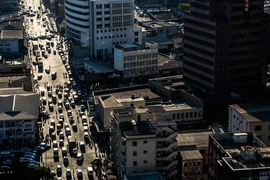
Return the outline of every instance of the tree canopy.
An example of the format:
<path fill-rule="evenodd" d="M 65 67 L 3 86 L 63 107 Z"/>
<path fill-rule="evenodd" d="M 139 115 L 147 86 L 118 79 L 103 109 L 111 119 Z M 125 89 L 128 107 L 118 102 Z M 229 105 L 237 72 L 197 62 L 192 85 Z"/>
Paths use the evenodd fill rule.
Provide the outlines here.
<path fill-rule="evenodd" d="M 178 10 L 182 12 L 189 11 L 190 9 L 190 4 L 188 3 L 180 3 L 178 6 Z"/>

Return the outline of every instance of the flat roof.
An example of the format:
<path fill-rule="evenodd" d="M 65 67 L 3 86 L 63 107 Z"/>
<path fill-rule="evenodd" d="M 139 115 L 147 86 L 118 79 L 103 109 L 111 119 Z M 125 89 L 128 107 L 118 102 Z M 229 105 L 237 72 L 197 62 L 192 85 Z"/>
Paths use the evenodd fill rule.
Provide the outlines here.
<path fill-rule="evenodd" d="M 110 89 L 110 90 L 99 91 L 95 91 L 94 94 L 94 96 L 97 103 L 97 97 L 104 95 L 110 95 L 114 96 L 115 99 L 123 99 L 130 98 L 133 94 L 135 98 L 137 97 L 141 97 L 149 99 L 147 100 L 157 99 L 161 99 L 162 97 L 156 93 L 152 91 L 151 90 L 147 85 L 141 85 L 137 86 L 129 87 Z"/>
<path fill-rule="evenodd" d="M 203 159 L 203 158 L 200 152 L 198 151 L 200 150 L 191 150 L 189 151 L 180 151 L 181 157 L 182 155 L 183 160 L 194 160 Z"/>
<path fill-rule="evenodd" d="M 109 66 L 108 65 L 106 62 L 100 61 L 84 61 L 84 64 L 89 68 L 87 69 L 91 68 L 93 69 L 93 73 L 100 73 L 113 72 L 118 71 L 114 68 Z"/>
<path fill-rule="evenodd" d="M 123 132 L 126 136 L 146 135 L 156 135 L 155 129 L 153 127 L 150 121 L 146 120 L 138 122 L 135 122 L 135 120 L 131 120 L 131 121 L 122 122 L 120 123 L 120 127 Z"/>
<path fill-rule="evenodd" d="M 215 134 L 210 134 L 220 145 L 227 153 L 238 152 L 241 147 L 245 146 L 258 147 L 262 147 L 266 146 L 262 141 L 257 138 L 253 132 L 242 132 L 245 133 L 247 136 L 246 141 L 240 142 L 242 143 L 234 142 L 234 136 L 240 135 L 238 133 L 228 132 L 229 133 Z"/>
<path fill-rule="evenodd" d="M 243 116 L 244 117 L 250 122 L 251 122 L 270 121 L 270 102 L 261 102 L 257 103 L 239 104 L 229 105 L 229 107 L 233 109 Z"/>
<path fill-rule="evenodd" d="M 4 77 L 0 77 L 0 88 L 4 88 L 6 89 L 1 89 L 0 95 L 6 91 L 8 93 L 15 91 L 15 92 L 20 91 L 20 92 L 23 91 L 22 88 L 22 84 L 24 85 L 24 89 L 25 91 L 33 92 L 31 76 L 2 76 Z M 13 82 L 11 83 L 13 84 L 9 84 L 9 81 Z M 28 92 L 24 92 L 26 93 Z"/>
<path fill-rule="evenodd" d="M 208 147 L 209 142 L 209 135 L 214 133 L 210 130 L 204 130 L 206 131 L 190 132 L 179 132 L 177 137 L 176 139 L 178 143 L 178 147 L 184 147 L 182 148 L 189 146 L 204 147 Z"/>

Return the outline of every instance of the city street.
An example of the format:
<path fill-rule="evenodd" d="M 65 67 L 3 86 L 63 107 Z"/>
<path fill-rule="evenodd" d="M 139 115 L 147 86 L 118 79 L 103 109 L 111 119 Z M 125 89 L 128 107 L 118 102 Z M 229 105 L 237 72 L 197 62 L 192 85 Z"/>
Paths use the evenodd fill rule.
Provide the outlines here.
<path fill-rule="evenodd" d="M 35 15 L 24 15 L 24 24 L 26 28 L 26 32 L 27 36 L 31 37 L 28 42 L 28 52 L 32 63 L 39 63 L 32 66 L 32 73 L 35 80 L 35 90 L 41 94 L 42 111 L 50 114 L 50 119 L 43 119 L 42 123 L 40 136 L 44 143 L 50 146 L 49 150 L 42 154 L 41 165 L 48 167 L 55 172 L 56 176 L 63 179 L 92 179 L 87 176 L 87 167 L 92 166 L 91 162 L 100 154 L 96 145 L 92 142 L 90 133 L 91 119 L 88 115 L 87 108 L 81 98 L 80 91 L 77 87 L 75 82 L 72 77 L 74 73 L 69 69 L 68 60 L 68 49 L 67 40 L 56 33 L 52 34 L 48 30 L 48 26 L 53 27 L 47 16 L 41 10 L 45 7 L 40 7 L 40 0 L 29 0 L 25 2 L 25 7 L 32 11 Z M 69 151 L 69 146 L 68 137 L 73 137 L 76 142 L 77 153 Z M 34 51 L 33 44 L 37 45 L 39 51 L 44 54 L 38 56 Z M 82 153 L 83 157 L 78 157 L 75 155 Z M 79 171 L 77 175 L 78 168 L 82 170 L 82 176 Z M 65 174 L 70 172 L 69 178 Z M 57 148 L 57 159 L 56 153 L 54 148 Z M 95 172 L 93 177 L 97 178 Z M 83 123 L 83 118 L 87 119 Z M 67 168 L 71 171 L 66 172 Z M 87 139 L 85 133 L 88 133 Z M 59 164 L 61 169 L 57 168 Z M 64 152 L 66 147 L 67 153 Z"/>

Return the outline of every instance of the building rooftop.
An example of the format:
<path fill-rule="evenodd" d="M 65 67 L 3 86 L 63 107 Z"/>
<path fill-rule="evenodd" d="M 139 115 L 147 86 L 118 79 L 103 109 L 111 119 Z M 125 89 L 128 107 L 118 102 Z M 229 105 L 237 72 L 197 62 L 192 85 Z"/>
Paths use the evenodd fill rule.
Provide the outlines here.
<path fill-rule="evenodd" d="M 164 180 L 164 178 L 158 173 L 160 172 L 151 172 L 147 173 L 141 173 L 131 174 L 127 176 L 126 177 L 127 180 Z"/>
<path fill-rule="evenodd" d="M 4 39 L 12 38 L 23 39 L 23 34 L 22 30 L 2 30 L 1 33 L 1 38 Z"/>
<path fill-rule="evenodd" d="M 22 87 L 23 84 L 23 89 L 26 91 L 32 92 L 33 91 L 32 87 L 32 83 L 31 76 L 2 76 L 4 77 L 0 77 L 0 88 L 4 88 L 6 89 L 2 89 L 1 92 L 2 94 L 5 90 L 8 93 L 15 91 L 15 92 L 20 91 L 22 93 L 26 93 L 28 92 L 23 92 Z M 9 81 L 13 82 L 10 85 Z M 15 89 L 17 90 L 14 90 Z"/>
<path fill-rule="evenodd" d="M 13 112 L 23 112 L 32 116 L 37 117 L 39 110 L 40 96 L 38 93 L 22 92 L 17 88 L 9 88 L 5 89 L 0 89 L 0 113 L 6 113 L 6 115 L 11 116 L 11 115 L 7 113 Z M 15 113 L 18 114 L 20 113 Z"/>
<path fill-rule="evenodd" d="M 22 24 L 20 22 L 12 21 L 7 21 L 0 24 L 0 29 L 3 30 L 21 30 L 22 28 Z"/>
<path fill-rule="evenodd" d="M 125 135 L 125 137 L 129 136 L 144 135 L 156 135 L 155 129 L 152 126 L 151 122 L 148 120 L 141 121 L 139 122 L 135 122 L 135 120 L 131 120 L 131 121 L 122 122 L 120 123 L 120 127 L 123 132 Z"/>
<path fill-rule="evenodd" d="M 108 64 L 106 62 L 102 61 L 84 61 L 84 65 L 88 67 L 87 69 L 92 69 L 92 72 L 95 73 L 100 73 L 113 72 L 118 71 L 112 66 L 108 66 Z"/>
<path fill-rule="evenodd" d="M 261 102 L 259 103 L 239 104 L 230 105 L 229 107 L 233 109 L 239 113 L 244 117 L 250 122 L 268 121 L 270 120 L 269 118 L 270 116 L 270 102 Z"/>
<path fill-rule="evenodd" d="M 196 146 L 196 150 L 198 146 L 199 147 L 208 147 L 209 142 L 209 135 L 214 133 L 211 131 L 213 130 L 203 130 L 205 131 L 200 131 L 196 132 L 192 131 L 193 132 L 179 132 L 177 138 L 176 138 L 178 143 L 178 147 L 181 149 L 180 147 L 182 147 L 182 151 L 185 147 L 192 146 Z"/>
<path fill-rule="evenodd" d="M 130 98 L 133 94 L 135 98 L 140 97 L 145 98 L 143 99 L 149 100 L 162 99 L 162 97 L 156 93 L 150 90 L 151 89 L 147 86 L 149 85 L 139 85 L 137 86 L 132 86 L 128 87 L 118 88 L 107 90 L 98 91 L 94 91 L 95 102 L 98 102 L 97 99 L 99 96 L 104 95 L 110 95 L 114 96 L 115 99 L 123 99 Z"/>
<path fill-rule="evenodd" d="M 235 156 L 227 157 L 223 157 L 222 159 L 233 171 L 244 170 L 259 169 L 257 168 L 268 170 L 269 172 L 270 166 L 270 147 L 254 148 L 255 147 L 245 146 L 236 154 L 233 155 Z M 218 162 L 221 163 L 221 161 Z"/>
<path fill-rule="evenodd" d="M 220 146 L 222 148 L 228 153 L 234 153 L 239 151 L 243 146 L 260 147 L 266 147 L 266 146 L 261 140 L 257 138 L 253 132 L 246 132 L 236 133 L 228 132 L 230 133 L 214 134 L 210 134 L 210 135 Z"/>
<path fill-rule="evenodd" d="M 194 160 L 203 159 L 203 158 L 199 150 L 188 150 L 186 151 L 180 151 L 181 157 L 182 155 L 183 160 Z"/>
<path fill-rule="evenodd" d="M 106 107 L 121 107 L 123 106 L 119 101 L 118 102 L 116 98 L 115 100 L 115 97 L 111 95 L 102 95 L 104 96 L 99 96 L 103 103 L 103 106 Z"/>
<path fill-rule="evenodd" d="M 171 45 L 175 44 L 165 35 L 161 34 L 158 35 L 153 37 L 143 37 L 143 42 L 147 42 L 156 43 L 160 46 L 165 45 Z"/>

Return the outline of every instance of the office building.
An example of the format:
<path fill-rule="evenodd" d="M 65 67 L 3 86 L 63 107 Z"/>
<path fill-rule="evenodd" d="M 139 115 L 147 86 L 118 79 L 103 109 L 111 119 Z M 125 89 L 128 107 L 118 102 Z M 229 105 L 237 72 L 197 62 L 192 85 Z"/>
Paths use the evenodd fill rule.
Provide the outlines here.
<path fill-rule="evenodd" d="M 242 180 L 251 178 L 257 179 L 261 179 L 260 176 L 266 175 L 264 171 L 269 171 L 269 156 L 270 150 L 261 140 L 257 138 L 253 132 L 242 132 L 232 133 L 228 132 L 230 133 L 212 134 L 209 137 L 209 173 L 208 180 L 224 180 L 222 179 Z"/>
<path fill-rule="evenodd" d="M 133 13 L 134 7 L 134 3 L 132 0 L 124 1 L 114 1 L 108 0 L 104 1 L 98 0 L 77 1 L 69 0 L 65 0 L 65 12 L 66 24 L 67 36 L 75 42 L 83 47 L 88 47 L 90 50 L 90 56 L 94 58 L 98 57 L 103 59 L 113 54 L 113 49 L 115 45 L 120 44 L 130 44 L 134 42 L 140 44 L 142 43 L 141 28 L 133 27 L 134 21 Z"/>
<path fill-rule="evenodd" d="M 123 72 L 123 76 L 124 80 L 138 77 L 149 76 L 158 74 L 158 45 L 156 44 L 146 43 L 146 45 L 144 46 L 136 44 L 132 44 L 116 45 L 115 49 L 114 50 L 114 68 L 118 70 Z"/>
<path fill-rule="evenodd" d="M 269 146 L 270 144 L 270 118 L 269 120 L 270 114 L 270 103 L 268 102 L 261 102 L 257 103 L 239 104 L 230 105 L 229 107 L 228 128 L 229 132 L 251 131 L 255 132 L 257 137 L 262 140 L 265 144 Z"/>
<path fill-rule="evenodd" d="M 191 2 L 191 10 L 185 14 L 184 25 L 185 23 L 184 36 L 184 57 L 183 72 L 185 83 L 191 87 L 217 96 L 232 93 L 241 94 L 245 92 L 250 93 L 260 91 L 263 87 L 263 81 L 265 65 L 262 56 L 262 40 L 263 4 L 264 0 L 247 0 L 219 1 L 207 0 L 205 1 L 195 0 Z"/>

